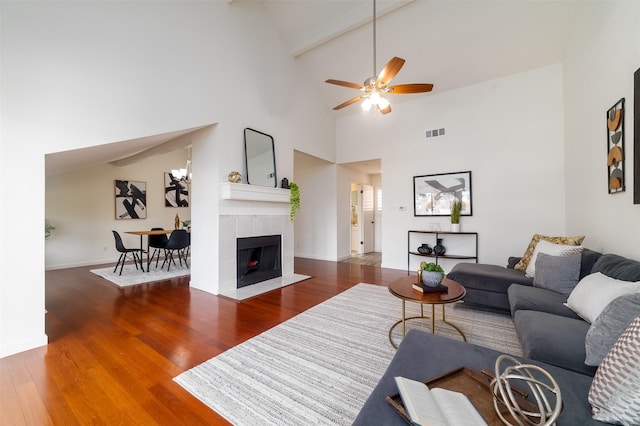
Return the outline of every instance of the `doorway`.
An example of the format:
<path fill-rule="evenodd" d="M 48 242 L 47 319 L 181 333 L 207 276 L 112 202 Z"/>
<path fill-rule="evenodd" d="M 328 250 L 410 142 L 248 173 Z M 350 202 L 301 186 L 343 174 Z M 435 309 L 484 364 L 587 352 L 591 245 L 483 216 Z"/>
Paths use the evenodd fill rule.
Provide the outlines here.
<path fill-rule="evenodd" d="M 372 185 L 351 183 L 351 250 L 352 256 L 357 255 L 362 255 L 374 252 L 375 233 L 374 228 L 375 221 L 374 218 L 374 189 Z"/>

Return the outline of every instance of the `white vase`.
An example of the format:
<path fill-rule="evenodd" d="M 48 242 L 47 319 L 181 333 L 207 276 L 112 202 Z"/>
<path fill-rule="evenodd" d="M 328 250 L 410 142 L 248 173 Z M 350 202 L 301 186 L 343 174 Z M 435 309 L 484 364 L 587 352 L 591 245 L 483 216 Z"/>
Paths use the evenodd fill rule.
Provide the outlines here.
<path fill-rule="evenodd" d="M 451 226 L 451 232 L 460 232 L 460 224 L 458 223 L 456 224 L 452 223 Z"/>

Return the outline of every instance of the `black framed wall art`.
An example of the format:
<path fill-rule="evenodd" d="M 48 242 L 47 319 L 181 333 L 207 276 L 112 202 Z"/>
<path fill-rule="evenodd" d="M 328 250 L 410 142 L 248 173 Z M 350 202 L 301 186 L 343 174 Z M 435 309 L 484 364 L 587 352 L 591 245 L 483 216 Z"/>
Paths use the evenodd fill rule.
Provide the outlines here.
<path fill-rule="evenodd" d="M 634 180 L 634 204 L 640 204 L 640 68 L 634 72 L 634 168 L 633 172 Z"/>
<path fill-rule="evenodd" d="M 453 201 L 458 200 L 462 202 L 461 216 L 472 216 L 472 192 L 471 171 L 465 171 L 463 172 L 457 172 L 416 176 L 413 177 L 414 197 L 414 216 L 449 216 L 451 213 L 451 208 Z"/>
<path fill-rule="evenodd" d="M 165 207 L 189 207 L 189 184 L 177 178 L 170 172 L 164 172 L 164 193 Z"/>
<path fill-rule="evenodd" d="M 134 219 L 147 219 L 146 194 L 146 182 L 142 182 L 123 180 L 115 180 L 115 220 Z"/>
<path fill-rule="evenodd" d="M 625 100 L 623 97 L 613 105 L 607 112 L 607 158 L 608 192 L 611 194 L 625 191 L 625 170 L 624 161 L 625 157 L 624 138 L 624 106 Z"/>

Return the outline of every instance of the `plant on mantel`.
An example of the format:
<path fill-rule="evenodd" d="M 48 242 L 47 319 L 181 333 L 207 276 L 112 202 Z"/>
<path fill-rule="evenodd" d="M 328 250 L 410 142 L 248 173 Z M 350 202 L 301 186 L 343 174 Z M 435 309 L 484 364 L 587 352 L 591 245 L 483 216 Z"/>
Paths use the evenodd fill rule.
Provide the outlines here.
<path fill-rule="evenodd" d="M 300 197 L 299 188 L 297 184 L 293 182 L 289 182 L 290 196 L 290 221 L 292 222 L 295 220 L 296 210 L 300 208 Z"/>

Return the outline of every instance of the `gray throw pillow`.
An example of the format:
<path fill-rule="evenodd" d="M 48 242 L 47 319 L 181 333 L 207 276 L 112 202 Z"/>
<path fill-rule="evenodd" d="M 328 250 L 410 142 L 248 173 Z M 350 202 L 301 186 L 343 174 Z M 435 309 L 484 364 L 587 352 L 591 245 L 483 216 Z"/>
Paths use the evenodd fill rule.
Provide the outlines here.
<path fill-rule="evenodd" d="M 564 256 L 554 256 L 543 253 L 539 253 L 536 259 L 533 286 L 543 288 L 564 294 L 570 294 L 579 281 L 580 277 L 580 270 L 582 254 L 578 253 Z"/>
<path fill-rule="evenodd" d="M 636 293 L 621 296 L 615 299 L 608 304 L 596 319 L 590 327 L 586 335 L 585 342 L 585 347 L 586 353 L 585 364 L 593 366 L 598 366 L 613 346 L 621 334 L 629 325 L 636 316 L 640 315 L 640 293 Z"/>

